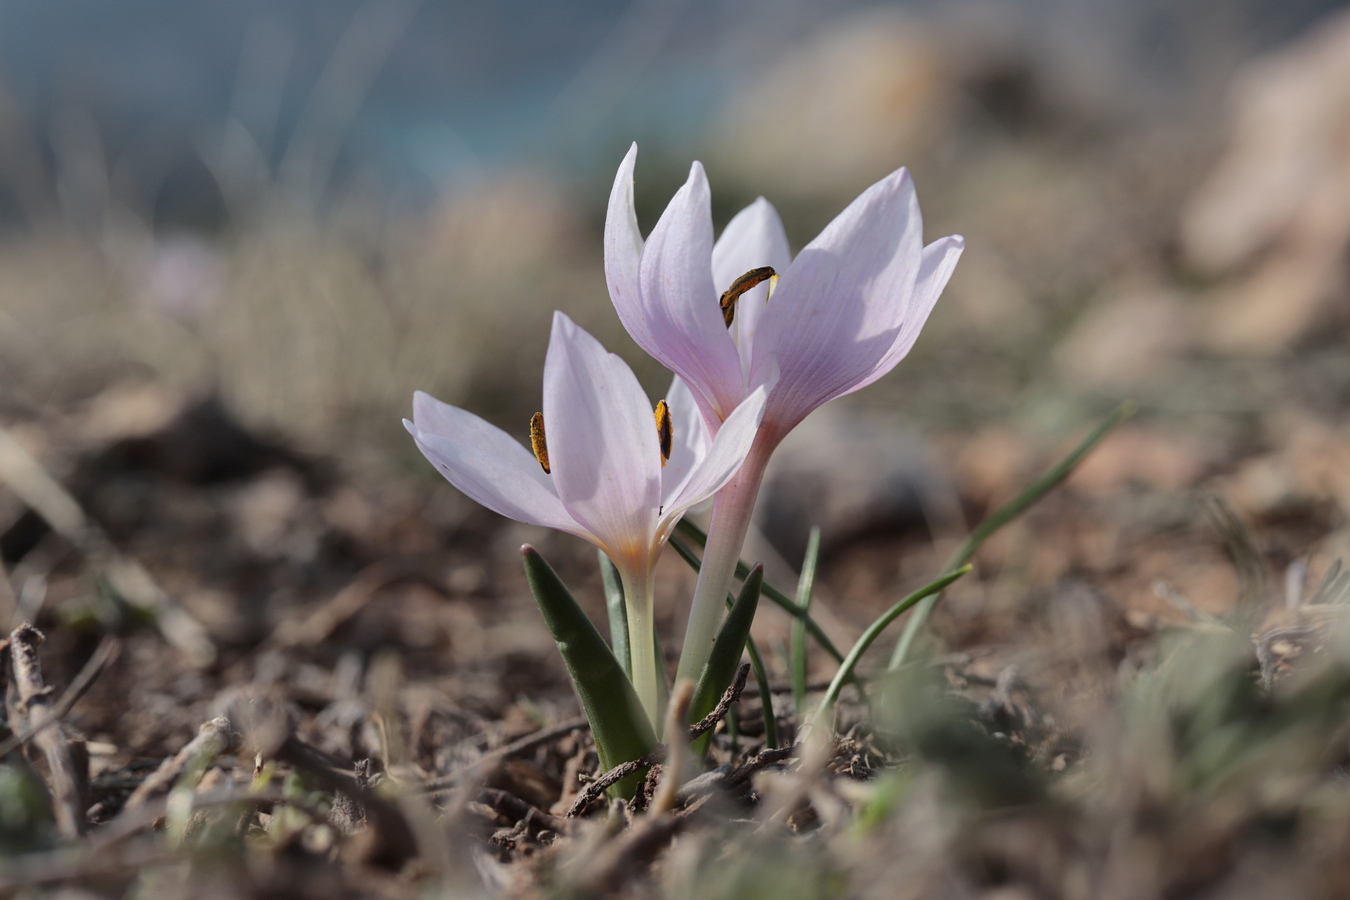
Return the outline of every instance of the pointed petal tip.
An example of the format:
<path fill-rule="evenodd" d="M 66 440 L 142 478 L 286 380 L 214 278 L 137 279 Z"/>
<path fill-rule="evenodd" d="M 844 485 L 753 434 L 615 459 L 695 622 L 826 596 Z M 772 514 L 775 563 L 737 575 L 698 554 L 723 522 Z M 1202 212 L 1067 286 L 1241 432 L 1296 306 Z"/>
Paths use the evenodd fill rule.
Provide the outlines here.
<path fill-rule="evenodd" d="M 916 194 L 916 189 L 912 175 L 908 167 L 900 167 L 876 183 L 864 193 L 869 193 L 873 191 L 883 191 L 903 195 L 907 197 Z"/>
<path fill-rule="evenodd" d="M 633 142 L 625 153 L 618 167 L 615 187 L 616 191 L 625 188 L 631 188 L 633 181 L 637 151 L 637 143 Z"/>
<path fill-rule="evenodd" d="M 406 418 L 402 418 L 402 422 L 406 430 L 416 439 L 420 433 L 417 427 L 413 422 Z"/>
<path fill-rule="evenodd" d="M 438 406 L 443 406 L 444 404 L 428 393 L 417 389 L 413 394 L 413 422 L 416 423 L 419 419 L 423 419 L 427 416 Z"/>
<path fill-rule="evenodd" d="M 560 310 L 554 310 L 551 326 L 553 336 L 571 337 L 579 328 L 574 321 L 564 312 Z"/>
<path fill-rule="evenodd" d="M 706 190 L 708 183 L 706 172 L 701 161 L 696 160 L 691 163 L 689 175 L 685 187 L 688 188 L 698 188 Z"/>
<path fill-rule="evenodd" d="M 965 250 L 965 238 L 960 235 L 949 235 L 935 240 L 923 248 L 923 255 L 927 265 L 933 264 L 940 259 L 939 265 L 944 264 L 954 267 Z M 942 280 L 945 284 L 946 278 Z"/>
<path fill-rule="evenodd" d="M 550 351 L 554 340 L 571 349 L 580 349 L 584 352 L 605 356 L 617 356 L 609 352 L 597 338 L 562 311 L 555 311 L 554 315 L 550 340 Z"/>

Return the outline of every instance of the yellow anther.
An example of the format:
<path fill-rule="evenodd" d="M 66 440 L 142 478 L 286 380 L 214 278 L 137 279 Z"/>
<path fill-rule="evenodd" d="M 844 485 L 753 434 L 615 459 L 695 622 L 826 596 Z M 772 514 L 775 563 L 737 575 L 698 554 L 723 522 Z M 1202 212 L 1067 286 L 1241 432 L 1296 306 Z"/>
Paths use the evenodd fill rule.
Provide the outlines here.
<path fill-rule="evenodd" d="M 751 270 L 735 280 L 727 291 L 722 294 L 719 303 L 724 318 L 724 322 L 727 327 L 731 326 L 734 320 L 736 304 L 741 295 L 752 289 L 768 279 L 776 279 L 775 270 L 771 267 L 766 266 Z"/>
<path fill-rule="evenodd" d="M 663 398 L 656 406 L 654 415 L 656 424 L 661 457 L 663 468 L 669 459 L 671 454 L 673 438 L 673 426 L 668 405 Z"/>
<path fill-rule="evenodd" d="M 551 472 L 546 440 L 543 416 L 541 412 L 535 412 L 530 421 L 530 442 L 534 455 L 546 474 Z"/>

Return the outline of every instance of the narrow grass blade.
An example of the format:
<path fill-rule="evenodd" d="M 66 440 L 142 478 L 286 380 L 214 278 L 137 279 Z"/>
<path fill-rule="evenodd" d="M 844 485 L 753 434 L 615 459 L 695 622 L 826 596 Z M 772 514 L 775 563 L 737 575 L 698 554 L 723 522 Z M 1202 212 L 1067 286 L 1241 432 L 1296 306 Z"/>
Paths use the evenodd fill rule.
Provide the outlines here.
<path fill-rule="evenodd" d="M 776 724 L 776 715 L 773 703 L 771 689 L 762 657 L 753 639 L 747 636 L 745 647 L 755 676 L 762 704 L 766 745 L 771 749 L 779 746 Z M 684 560 L 697 572 L 701 569 L 701 562 L 689 547 L 673 536 L 668 542 Z M 735 604 L 729 593 L 726 602 L 728 610 Z M 761 583 L 761 597 L 769 585 Z"/>
<path fill-rule="evenodd" d="M 747 643 L 759 599 L 763 576 L 762 566 L 757 565 L 751 571 L 716 637 L 708 660 L 701 674 L 689 708 L 689 722 L 696 722 L 712 711 L 723 693 L 734 678 Z M 711 738 L 710 732 L 697 740 L 693 748 L 697 756 L 702 757 Z"/>
<path fill-rule="evenodd" d="M 603 550 L 597 550 L 598 558 L 610 629 L 612 651 L 622 666 L 626 675 L 631 679 L 632 675 L 628 633 L 628 625 L 621 579 L 617 569 Z"/>
<path fill-rule="evenodd" d="M 1205 512 L 1220 539 L 1237 575 L 1238 594 L 1230 617 L 1245 631 L 1257 626 L 1259 618 L 1266 613 L 1266 574 L 1265 563 L 1248 527 L 1222 496 L 1210 495 L 1203 498 Z"/>
<path fill-rule="evenodd" d="M 765 740 L 765 744 L 768 749 L 777 749 L 780 745 L 776 721 L 776 714 L 773 702 L 771 685 L 761 656 L 753 638 L 747 638 L 746 649 L 756 681 L 761 701 Z"/>
<path fill-rule="evenodd" d="M 816 713 L 815 720 L 819 721 L 836 703 L 843 686 L 852 675 L 855 667 L 863 655 L 885 628 L 900 615 L 926 598 L 937 595 L 950 584 L 971 570 L 971 565 L 967 564 L 955 571 L 944 575 L 933 582 L 903 598 L 872 623 L 851 649 L 828 687 Z"/>
<path fill-rule="evenodd" d="M 1090 452 L 1116 427 L 1135 412 L 1136 406 L 1131 400 L 1121 404 L 1109 415 L 1066 456 L 981 522 L 958 549 L 946 567 L 948 572 L 954 571 L 968 562 L 982 543 L 1009 522 L 1019 516 L 1065 479 Z M 935 594 L 923 602 L 909 619 L 891 657 L 889 669 L 893 671 L 903 664 L 915 639 L 929 617 L 939 597 Z"/>
<path fill-rule="evenodd" d="M 807 679 L 806 623 L 802 617 L 793 621 L 790 663 L 795 709 L 799 717 L 805 712 Z M 810 532 L 799 578 L 796 599 L 797 605 L 804 615 L 808 615 L 811 601 L 820 546 L 820 528 L 814 525 Z"/>
<path fill-rule="evenodd" d="M 590 725 L 603 769 L 608 770 L 622 763 L 637 759 L 653 750 L 657 744 L 654 731 L 626 674 L 603 638 L 555 572 L 533 547 L 526 545 L 521 548 L 527 580 L 547 625 L 557 644 Z M 631 797 L 641 779 L 639 774 L 617 784 L 612 791 L 615 796 Z"/>
<path fill-rule="evenodd" d="M 843 655 L 814 620 L 800 609 L 795 601 L 770 583 L 764 582 L 761 594 L 793 617 L 804 621 L 807 630 L 821 648 L 825 650 L 837 662 L 843 662 Z M 706 545 L 707 535 L 701 528 L 684 518 L 678 524 L 676 529 L 702 548 Z M 688 547 L 672 537 L 669 544 L 677 547 L 677 552 L 697 571 L 697 556 L 688 551 Z M 736 577 L 743 579 L 747 576 L 750 566 L 743 561 L 738 561 L 736 568 Z M 681 546 L 685 547 L 684 551 L 678 550 Z"/>

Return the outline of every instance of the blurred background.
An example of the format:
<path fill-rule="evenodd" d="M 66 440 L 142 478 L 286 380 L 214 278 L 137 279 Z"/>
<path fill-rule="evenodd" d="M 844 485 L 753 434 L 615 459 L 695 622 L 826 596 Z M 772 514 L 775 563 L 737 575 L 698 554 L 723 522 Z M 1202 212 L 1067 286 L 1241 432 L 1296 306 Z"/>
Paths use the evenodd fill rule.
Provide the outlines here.
<path fill-rule="evenodd" d="M 391 435 L 414 387 L 463 403 L 479 392 L 513 421 L 532 407 L 550 309 L 566 309 L 640 364 L 605 309 L 599 236 L 611 172 L 631 140 L 641 143 L 638 188 L 647 229 L 696 157 L 708 165 L 720 222 L 761 193 L 779 205 L 798 248 L 863 187 L 902 164 L 914 170 L 931 235 L 964 232 L 971 248 L 906 377 L 907 414 L 981 417 L 1032 401 L 1047 381 L 1112 392 L 1165 381 L 1168 405 L 1190 402 L 1184 387 L 1164 375 L 1168 362 L 1193 351 L 1273 357 L 1298 347 L 1333 316 L 1346 243 L 1348 24 L 1326 0 L 1105 4 L 1084 0 L 934 3 L 678 0 L 459 3 L 407 0 L 276 0 L 199 5 L 147 0 L 0 4 L 0 409 L 15 417 L 82 400 L 123 378 L 153 378 L 184 392 L 218 391 L 235 414 L 315 448 Z M 1257 402 L 1250 385 L 1230 382 L 1226 405 Z"/>
<path fill-rule="evenodd" d="M 796 561 L 809 519 L 821 520 L 836 568 L 825 584 L 866 616 L 887 591 L 930 575 L 951 539 L 1037 472 L 1054 450 L 1125 396 L 1143 411 L 1074 482 L 1087 495 L 1123 490 L 1134 505 L 1111 507 L 1097 537 L 990 545 L 986 565 L 1020 559 L 1018 590 L 1084 571 L 1117 573 L 1143 540 L 1198 521 L 1181 499 L 1196 488 L 1221 491 L 1245 518 L 1289 529 L 1269 559 L 1340 552 L 1350 505 L 1347 256 L 1350 249 L 1350 13 L 1329 0 L 866 2 L 862 0 L 607 0 L 475 3 L 404 0 L 245 0 L 211 5 L 149 0 L 0 2 L 0 424 L 121 546 L 134 548 L 220 638 L 265 632 L 278 583 L 241 574 L 207 552 L 221 534 L 248 560 L 290 560 L 296 596 L 318 596 L 391 551 L 433 551 L 498 520 L 472 510 L 418 456 L 398 423 L 421 388 L 523 435 L 537 403 L 550 311 L 564 309 L 634 365 L 655 398 L 667 379 L 622 333 L 604 290 L 600 234 L 612 173 L 630 142 L 639 141 L 639 218 L 648 230 L 695 158 L 707 164 L 719 225 L 760 194 L 775 202 L 798 249 L 863 188 L 902 164 L 914 171 L 930 237 L 963 232 L 969 249 L 914 353 L 888 379 L 809 421 L 768 491 L 770 554 Z M 1203 566 L 1159 537 L 1159 558 L 1110 589 L 1124 607 L 1167 608 L 1151 588 L 1157 572 L 1179 580 L 1202 606 L 1227 604 L 1233 580 L 1211 535 Z M 28 488 L 0 493 L 0 549 L 17 582 L 56 569 Z M 445 563 L 451 593 L 496 593 L 480 547 Z M 164 556 L 173 539 L 208 548 Z M 411 539 L 417 520 L 444 530 Z M 28 470 L 10 460 L 11 487 Z M 865 462 L 838 472 L 842 454 Z"/>
<path fill-rule="evenodd" d="M 1345 889 L 1300 893 L 1296 885 L 1342 872 L 1344 753 L 1343 715 L 1320 687 L 1290 716 L 1255 686 L 1317 656 L 1344 613 L 1350 540 L 1350 8 L 1329 0 L 575 0 L 229 0 L 0 0 L 0 637 L 26 619 L 42 628 L 45 683 L 76 700 L 65 721 L 89 740 L 89 822 L 105 823 L 214 716 L 287 728 L 343 765 L 365 758 L 416 785 L 577 714 L 576 697 L 522 576 L 519 545 L 536 544 L 599 623 L 605 614 L 595 552 L 580 540 L 510 523 L 459 495 L 422 459 L 400 425 L 416 388 L 472 410 L 524 438 L 537 407 L 551 310 L 563 309 L 632 363 L 655 401 L 669 380 L 623 333 L 604 288 L 601 230 L 615 167 L 636 140 L 639 219 L 648 231 L 696 158 L 707 164 L 718 226 L 760 194 L 775 203 L 798 250 L 861 190 L 903 164 L 914 172 L 929 239 L 962 232 L 968 249 L 912 354 L 881 382 L 813 414 L 777 452 L 747 555 L 791 594 L 810 524 L 822 526 L 824 544 L 810 613 L 841 648 L 900 597 L 931 580 L 974 525 L 1031 481 L 1126 397 L 1139 407 L 1062 486 L 983 545 L 920 639 L 945 687 L 978 704 L 990 735 L 1022 747 L 1069 792 L 1038 808 L 1000 786 L 973 819 L 993 837 L 970 841 L 921 774 L 854 819 L 832 798 L 807 844 L 771 843 L 772 872 L 732 897 L 793 879 L 821 848 L 844 848 L 816 896 L 845 891 L 835 874 L 877 860 L 876 895 L 1049 896 L 1094 896 L 1078 857 L 1097 853 L 1106 872 L 1160 886 L 1095 896 L 1194 896 L 1229 867 L 1244 881 L 1206 896 L 1346 896 Z M 132 844 L 116 825 L 84 853 L 58 841 L 18 765 L 0 765 L 0 853 L 46 848 L 26 870 L 37 885 L 69 863 L 82 896 L 94 896 L 102 850 L 125 855 L 116 896 L 227 896 L 159 879 L 188 877 L 168 847 L 199 847 L 175 792 L 166 844 Z M 362 891 L 360 842 L 243 841 L 242 819 L 201 872 L 257 886 L 228 896 L 331 896 Z M 574 735 L 511 760 L 489 783 L 521 801 L 507 821 L 487 807 L 489 830 L 566 809 L 591 761 Z M 1249 654 L 1208 676 L 1201 654 L 1177 654 L 1191 725 L 1149 687 L 1172 634 L 1226 632 Z M 762 603 L 754 628 L 790 740 L 788 616 Z M 693 574 L 669 551 L 658 572 L 657 623 L 667 652 L 677 648 Z M 1005 771 L 973 755 L 964 711 L 958 740 L 924 749 L 982 792 Z M 837 773 L 868 779 L 880 765 L 865 728 L 851 730 Z M 253 750 L 220 759 L 200 789 L 255 779 Z M 445 863 L 420 829 L 421 862 L 396 877 L 400 898 Z M 867 834 L 901 795 L 878 853 L 829 837 Z M 740 700 L 740 749 L 758 746 L 760 699 Z M 697 859 L 683 831 L 659 878 Z M 809 678 L 821 689 L 836 667 L 813 647 Z M 966 882 L 912 877 L 948 865 L 975 873 Z M 349 862 L 339 882 L 319 877 L 332 849 Z M 863 662 L 870 675 L 891 649 L 887 634 Z"/>

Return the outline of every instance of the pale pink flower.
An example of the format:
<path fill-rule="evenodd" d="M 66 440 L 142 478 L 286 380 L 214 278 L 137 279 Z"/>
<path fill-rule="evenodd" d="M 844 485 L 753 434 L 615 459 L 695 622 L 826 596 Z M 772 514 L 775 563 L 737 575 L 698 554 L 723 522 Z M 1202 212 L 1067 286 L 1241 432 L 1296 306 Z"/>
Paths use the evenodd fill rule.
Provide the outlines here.
<path fill-rule="evenodd" d="M 698 162 L 644 243 L 632 204 L 636 144 L 622 161 L 611 193 L 605 229 L 606 274 L 612 301 L 626 329 L 641 347 L 687 382 L 710 428 L 714 430 L 756 387 L 770 387 L 762 428 L 781 437 L 821 404 L 870 384 L 888 372 L 909 352 L 962 252 L 962 237 L 943 237 L 924 247 L 920 210 L 909 173 L 902 168 L 868 188 L 793 259 L 777 211 L 762 197 L 734 217 L 714 243 L 709 186 Z M 770 300 L 768 283 L 740 296 L 730 330 L 717 301 L 738 277 L 763 265 L 773 267 L 779 278 Z"/>
<path fill-rule="evenodd" d="M 658 670 L 652 628 L 652 570 L 663 546 L 683 513 L 721 488 L 739 468 L 755 436 L 764 405 L 764 392 L 757 392 L 722 425 L 715 438 L 709 440 L 687 395 L 677 391 L 668 399 L 674 437 L 668 462 L 662 456 L 652 404 L 628 366 L 562 313 L 555 313 L 544 373 L 542 412 L 550 472 L 545 472 L 535 454 L 515 438 L 472 413 L 416 392 L 413 421 L 403 420 L 424 455 L 457 488 L 482 505 L 516 521 L 558 529 L 587 539 L 606 553 L 622 575 L 628 607 L 635 688 L 657 726 Z"/>
<path fill-rule="evenodd" d="M 634 144 L 620 165 L 611 194 L 605 228 L 605 267 L 611 299 L 627 331 L 639 345 L 687 384 L 710 432 L 716 435 L 743 401 L 757 391 L 768 390 L 762 423 L 745 463 L 714 500 L 708 543 L 693 601 L 677 678 L 696 678 L 707 659 L 768 458 L 785 435 L 821 404 L 866 386 L 890 371 L 910 350 L 964 248 L 961 236 L 944 237 L 924 246 L 919 205 L 909 174 L 902 168 L 868 188 L 793 259 L 777 212 L 762 197 L 734 217 L 714 243 L 709 186 L 698 162 L 644 242 L 633 205 Z M 743 274 L 770 266 L 778 276 L 739 296 L 729 328 L 719 299 Z"/>

